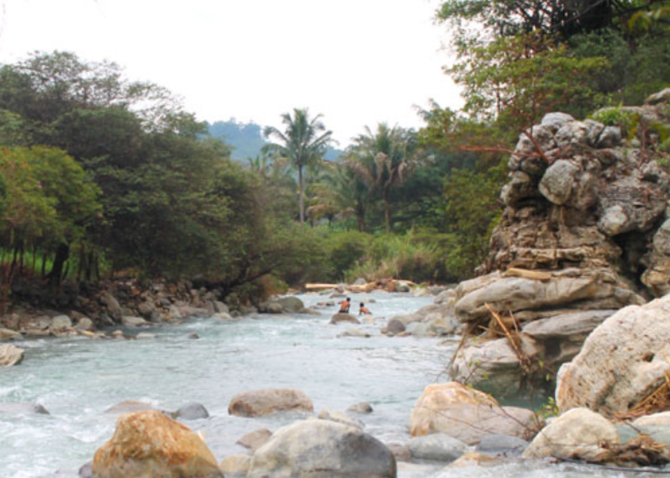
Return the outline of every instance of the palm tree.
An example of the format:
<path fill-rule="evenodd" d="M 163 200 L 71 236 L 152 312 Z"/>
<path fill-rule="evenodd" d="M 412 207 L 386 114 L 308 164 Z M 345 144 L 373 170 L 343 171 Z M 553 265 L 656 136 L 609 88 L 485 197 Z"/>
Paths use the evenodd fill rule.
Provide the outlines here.
<path fill-rule="evenodd" d="M 323 155 L 327 147 L 332 141 L 331 137 L 332 132 L 327 130 L 320 120 L 321 114 L 309 119 L 308 109 L 294 109 L 292 117 L 288 112 L 281 116 L 285 128 L 283 132 L 274 127 L 266 127 L 263 134 L 269 139 L 274 139 L 278 142 L 268 144 L 264 150 L 289 159 L 293 168 L 297 169 L 298 173 L 299 191 L 300 221 L 304 226 L 305 218 L 304 185 L 303 171 L 304 167 L 319 160 Z"/>
<path fill-rule="evenodd" d="M 391 192 L 396 187 L 402 185 L 412 171 L 418 160 L 419 152 L 415 132 L 397 127 L 390 128 L 385 122 L 377 125 L 377 131 L 373 133 L 370 128 L 366 126 L 366 134 L 360 135 L 354 139 L 354 143 L 349 149 L 347 162 L 360 178 L 368 185 L 371 193 L 379 193 L 384 201 L 386 233 L 391 233 Z"/>
<path fill-rule="evenodd" d="M 365 232 L 365 216 L 369 198 L 369 192 L 367 184 L 361 179 L 346 161 L 339 163 L 332 163 L 328 165 L 321 180 L 313 186 L 314 195 L 310 206 L 307 210 L 308 215 L 315 219 L 326 216 L 341 220 L 351 216 L 356 216 L 359 232 Z"/>

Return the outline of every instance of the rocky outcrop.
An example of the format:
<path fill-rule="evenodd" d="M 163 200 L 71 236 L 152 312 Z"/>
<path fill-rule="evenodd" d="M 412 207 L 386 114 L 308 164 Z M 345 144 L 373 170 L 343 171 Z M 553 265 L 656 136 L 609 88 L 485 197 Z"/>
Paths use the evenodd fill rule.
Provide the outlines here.
<path fill-rule="evenodd" d="M 477 444 L 487 435 L 504 435 L 527 438 L 539 428 L 535 414 L 530 410 L 514 407 L 503 407 L 493 397 L 455 382 L 431 385 L 426 388 L 413 409 L 410 420 L 410 429 L 412 436 L 420 436 L 437 433 L 444 433 L 469 445 Z"/>
<path fill-rule="evenodd" d="M 584 407 L 597 411 L 604 409 L 612 411 L 624 411 L 636 406 L 666 382 L 666 377 L 670 369 L 670 295 L 641 306 L 633 306 L 622 309 L 608 319 L 589 336 L 580 352 L 570 363 L 563 365 L 559 371 L 556 394 L 557 404 L 561 410 L 579 407 Z"/>
<path fill-rule="evenodd" d="M 532 344 L 537 364 L 544 364 L 531 372 L 526 371 L 526 379 L 540 386 L 548 373 L 573 358 L 590 332 L 614 311 L 629 305 L 641 305 L 652 295 L 670 293 L 670 207 L 670 171 L 656 161 L 658 157 L 649 146 L 659 139 L 654 124 L 670 122 L 667 97 L 661 95 L 641 107 L 622 108 L 622 114 L 635 114 L 644 127 L 637 129 L 645 138 L 628 139 L 617 126 L 604 125 L 592 120 L 579 121 L 566 114 L 552 113 L 545 116 L 541 123 L 523 132 L 509 161 L 509 178 L 500 195 L 505 207 L 500 223 L 492 234 L 490 257 L 482 269 L 487 274 L 459 285 L 456 291 L 455 314 L 480 341 L 505 336 L 482 332 L 495 328 L 487 304 L 521 334 L 518 341 Z M 462 353 L 470 363 L 458 362 L 451 368 L 452 377 L 460 381 L 472 371 L 472 364 L 480 364 L 470 380 L 475 387 L 495 393 L 517 393 L 521 366 L 503 345 L 475 346 L 469 341 Z M 486 379 L 502 368 L 507 378 L 487 383 Z"/>
<path fill-rule="evenodd" d="M 123 415 L 119 418 L 114 436 L 105 444 L 96 451 L 93 463 L 93 474 L 98 478 L 114 478 L 124 476 L 146 477 L 157 476 L 168 478 L 177 478 L 187 476 L 196 476 L 202 478 L 224 478 L 216 460 L 201 437 L 185 426 L 156 411 L 147 411 Z"/>
<path fill-rule="evenodd" d="M 0 345 L 0 367 L 8 367 L 13 366 L 21 362 L 23 358 L 25 352 L 23 349 L 16 347 L 12 345 Z"/>
<path fill-rule="evenodd" d="M 314 412 L 312 400 L 299 390 L 293 389 L 266 389 L 244 392 L 236 395 L 232 398 L 228 408 L 228 414 L 233 415 L 247 417 L 254 417 L 267 415 L 278 412 L 293 411 L 297 411 Z"/>
<path fill-rule="evenodd" d="M 600 415 L 584 408 L 572 409 L 554 420 L 538 434 L 522 455 L 526 458 L 564 457 L 591 460 L 607 450 L 605 446 L 619 444 L 619 439 L 617 430 L 610 422 Z"/>
<path fill-rule="evenodd" d="M 391 451 L 382 443 L 375 438 L 355 428 L 324 420 L 308 420 L 295 423 L 276 431 L 268 442 L 254 453 L 246 478 L 290 478 L 294 477 L 309 478 L 396 478 L 396 461 Z"/>

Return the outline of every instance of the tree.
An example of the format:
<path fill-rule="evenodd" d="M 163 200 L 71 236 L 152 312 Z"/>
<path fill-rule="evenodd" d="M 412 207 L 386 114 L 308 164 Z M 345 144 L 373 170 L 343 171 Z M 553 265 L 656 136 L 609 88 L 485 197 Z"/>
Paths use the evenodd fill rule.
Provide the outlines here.
<path fill-rule="evenodd" d="M 325 216 L 338 219 L 344 219 L 352 215 L 356 217 L 359 232 L 365 232 L 366 228 L 365 217 L 368 203 L 370 199 L 368 186 L 354 170 L 347 161 L 340 163 L 332 163 L 328 165 L 322 180 L 313 186 L 315 195 L 312 200 L 312 204 L 307 210 L 308 215 L 314 219 L 318 219 Z"/>
<path fill-rule="evenodd" d="M 321 114 L 310 119 L 308 109 L 294 109 L 292 117 L 288 112 L 281 116 L 285 128 L 283 132 L 273 126 L 264 128 L 264 134 L 269 140 L 273 139 L 278 142 L 268 144 L 264 150 L 277 156 L 288 158 L 293 166 L 298 172 L 300 221 L 304 226 L 305 216 L 304 183 L 303 172 L 304 168 L 322 158 L 328 145 L 332 142 L 332 132 L 326 129 L 324 125 L 320 120 Z"/>
<path fill-rule="evenodd" d="M 384 203 L 386 233 L 390 233 L 392 228 L 391 195 L 393 189 L 401 185 L 412 171 L 419 161 L 419 149 L 416 135 L 413 131 L 396 127 L 390 128 L 386 123 L 379 123 L 375 132 L 366 126 L 366 133 L 355 138 L 354 143 L 347 151 L 347 163 L 368 186 L 371 193 L 379 193 Z"/>

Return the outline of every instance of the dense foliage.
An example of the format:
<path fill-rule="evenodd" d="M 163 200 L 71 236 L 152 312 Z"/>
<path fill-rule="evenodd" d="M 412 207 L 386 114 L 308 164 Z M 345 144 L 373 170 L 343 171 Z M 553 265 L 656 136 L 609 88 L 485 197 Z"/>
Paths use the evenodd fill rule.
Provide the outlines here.
<path fill-rule="evenodd" d="M 281 128 L 234 122 L 200 123 L 163 88 L 150 83 L 128 81 L 114 62 L 84 62 L 71 53 L 36 53 L 22 62 L 0 66 L 0 292 L 6 298 L 16 277 L 37 277 L 56 288 L 63 279 L 94 280 L 120 273 L 146 277 L 188 277 L 213 282 L 247 297 L 307 281 L 374 280 L 393 276 L 418 281 L 454 281 L 472 276 L 486 259 L 489 237 L 500 216 L 499 192 L 506 176 L 506 161 L 520 133 L 532 137 L 531 126 L 550 110 L 561 110 L 583 118 L 603 106 L 614 106 L 597 117 L 605 123 L 629 127 L 617 105 L 639 102 L 670 82 L 670 1 L 513 1 L 445 0 L 437 13 L 438 20 L 451 29 L 453 60 L 444 70 L 461 86 L 465 103 L 459 112 L 432 103 L 420 113 L 426 125 L 418 131 L 383 123 L 366 128 L 335 161 L 326 161 L 332 137 L 321 117 L 299 108 L 281 116 Z M 233 148 L 243 161 L 230 161 Z"/>

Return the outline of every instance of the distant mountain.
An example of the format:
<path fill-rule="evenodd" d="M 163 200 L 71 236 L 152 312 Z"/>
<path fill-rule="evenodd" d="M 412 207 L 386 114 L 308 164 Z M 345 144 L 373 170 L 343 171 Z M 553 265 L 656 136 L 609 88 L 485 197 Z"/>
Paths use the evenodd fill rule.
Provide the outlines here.
<path fill-rule="evenodd" d="M 240 162 L 246 162 L 247 158 L 253 158 L 259 155 L 263 146 L 267 143 L 263 137 L 262 132 L 263 127 L 253 122 L 248 123 L 238 122 L 233 118 L 228 121 L 218 121 L 207 125 L 210 136 L 223 141 L 233 147 L 232 156 L 232 160 Z M 325 155 L 325 159 L 331 161 L 337 161 L 343 152 L 342 150 L 329 148 Z"/>

